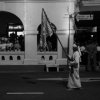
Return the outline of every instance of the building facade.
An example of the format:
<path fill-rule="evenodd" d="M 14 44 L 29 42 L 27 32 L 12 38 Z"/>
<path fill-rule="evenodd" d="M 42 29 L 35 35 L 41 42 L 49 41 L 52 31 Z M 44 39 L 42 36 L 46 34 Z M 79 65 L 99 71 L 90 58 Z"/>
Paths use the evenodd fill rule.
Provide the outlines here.
<path fill-rule="evenodd" d="M 41 60 L 44 55 L 45 60 L 48 61 L 49 61 L 51 56 L 52 56 L 52 60 L 54 61 L 58 59 L 61 60 L 66 57 L 63 50 L 64 47 L 65 52 L 69 51 L 70 56 L 72 54 L 72 50 L 71 48 L 73 44 L 74 32 L 75 34 L 74 27 L 74 22 L 73 15 L 74 17 L 75 7 L 76 1 L 74 0 L 13 0 L 1 0 L 0 3 L 0 23 L 2 23 L 2 25 L 0 25 L 0 40 L 1 44 L 0 49 L 0 64 L 6 65 L 10 64 L 9 65 L 17 64 L 15 65 L 36 65 L 41 64 Z M 41 23 L 41 18 L 42 8 L 44 9 L 50 21 L 56 28 L 56 33 L 58 37 L 57 40 L 54 40 L 53 43 L 58 42 L 54 45 L 56 45 L 56 50 L 54 50 L 42 52 L 38 50 L 38 36 L 39 32 L 38 28 Z M 72 17 L 69 16 L 72 15 Z"/>

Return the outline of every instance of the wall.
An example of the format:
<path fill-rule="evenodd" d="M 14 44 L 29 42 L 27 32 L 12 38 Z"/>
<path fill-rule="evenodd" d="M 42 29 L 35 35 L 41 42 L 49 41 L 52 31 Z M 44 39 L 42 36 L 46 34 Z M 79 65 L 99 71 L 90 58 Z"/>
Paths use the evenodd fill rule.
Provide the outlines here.
<path fill-rule="evenodd" d="M 32 61 L 32 65 L 37 59 L 37 28 L 38 26 L 41 22 L 41 15 L 42 9 L 43 7 L 46 12 L 48 17 L 49 17 L 50 21 L 56 25 L 57 29 L 57 33 L 64 47 L 67 47 L 67 40 L 69 32 L 69 14 L 74 12 L 74 0 L 68 1 L 70 0 L 66 1 L 66 0 L 61 2 L 53 1 L 44 2 L 36 1 L 35 2 L 24 0 L 28 2 L 22 2 L 18 1 L 18 2 L 11 1 L 5 2 L 0 2 L 0 10 L 8 11 L 14 14 L 20 18 L 24 25 L 25 32 L 24 30 L 25 36 L 25 63 L 28 64 L 27 62 L 30 61 L 30 64 Z M 62 56 L 61 51 L 62 53 L 62 49 L 59 43 L 58 44 L 58 58 L 61 58 Z M 72 32 L 73 29 L 72 26 L 73 22 L 70 22 L 70 26 Z M 74 41 L 71 41 L 70 45 L 72 46 L 72 42 Z"/>

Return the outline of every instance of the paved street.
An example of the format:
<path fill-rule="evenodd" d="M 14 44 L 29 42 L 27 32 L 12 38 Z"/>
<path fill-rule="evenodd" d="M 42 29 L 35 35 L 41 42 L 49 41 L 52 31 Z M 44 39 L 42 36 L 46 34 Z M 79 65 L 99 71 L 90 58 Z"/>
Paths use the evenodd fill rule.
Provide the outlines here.
<path fill-rule="evenodd" d="M 86 72 L 83 70 L 81 70 L 80 73 L 81 80 L 83 88 L 80 90 L 78 90 L 68 91 L 66 88 L 68 76 L 68 72 L 61 71 L 61 72 L 52 71 L 48 72 L 14 72 L 0 72 L 0 100 L 99 100 L 100 96 L 100 71 L 96 72 Z"/>

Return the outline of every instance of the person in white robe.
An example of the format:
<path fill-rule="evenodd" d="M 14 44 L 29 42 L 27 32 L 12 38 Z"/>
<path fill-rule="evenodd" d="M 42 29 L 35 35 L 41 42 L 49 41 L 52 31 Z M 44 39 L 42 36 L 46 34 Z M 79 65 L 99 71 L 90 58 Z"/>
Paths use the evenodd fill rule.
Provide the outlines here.
<path fill-rule="evenodd" d="M 70 70 L 69 71 L 69 75 L 67 87 L 69 90 L 76 89 L 81 89 L 81 83 L 79 74 L 80 62 L 80 55 L 78 51 L 78 48 L 75 44 L 73 47 L 73 53 L 72 58 L 74 60 L 70 62 L 69 66 Z"/>

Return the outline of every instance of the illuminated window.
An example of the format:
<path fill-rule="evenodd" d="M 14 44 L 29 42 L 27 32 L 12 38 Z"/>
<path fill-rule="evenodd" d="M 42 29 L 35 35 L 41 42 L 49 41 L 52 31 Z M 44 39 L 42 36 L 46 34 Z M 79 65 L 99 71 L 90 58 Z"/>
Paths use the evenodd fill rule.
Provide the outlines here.
<path fill-rule="evenodd" d="M 15 44 L 16 44 L 20 45 L 20 49 L 18 50 L 23 51 L 24 51 L 25 47 L 24 49 L 24 41 L 25 43 L 24 39 L 24 35 L 23 30 L 24 32 L 24 27 L 22 21 L 18 18 L 20 17 L 18 17 L 12 13 L 5 11 L 0 11 L 0 44 L 1 48 L 0 51 L 15 51 Z"/>

